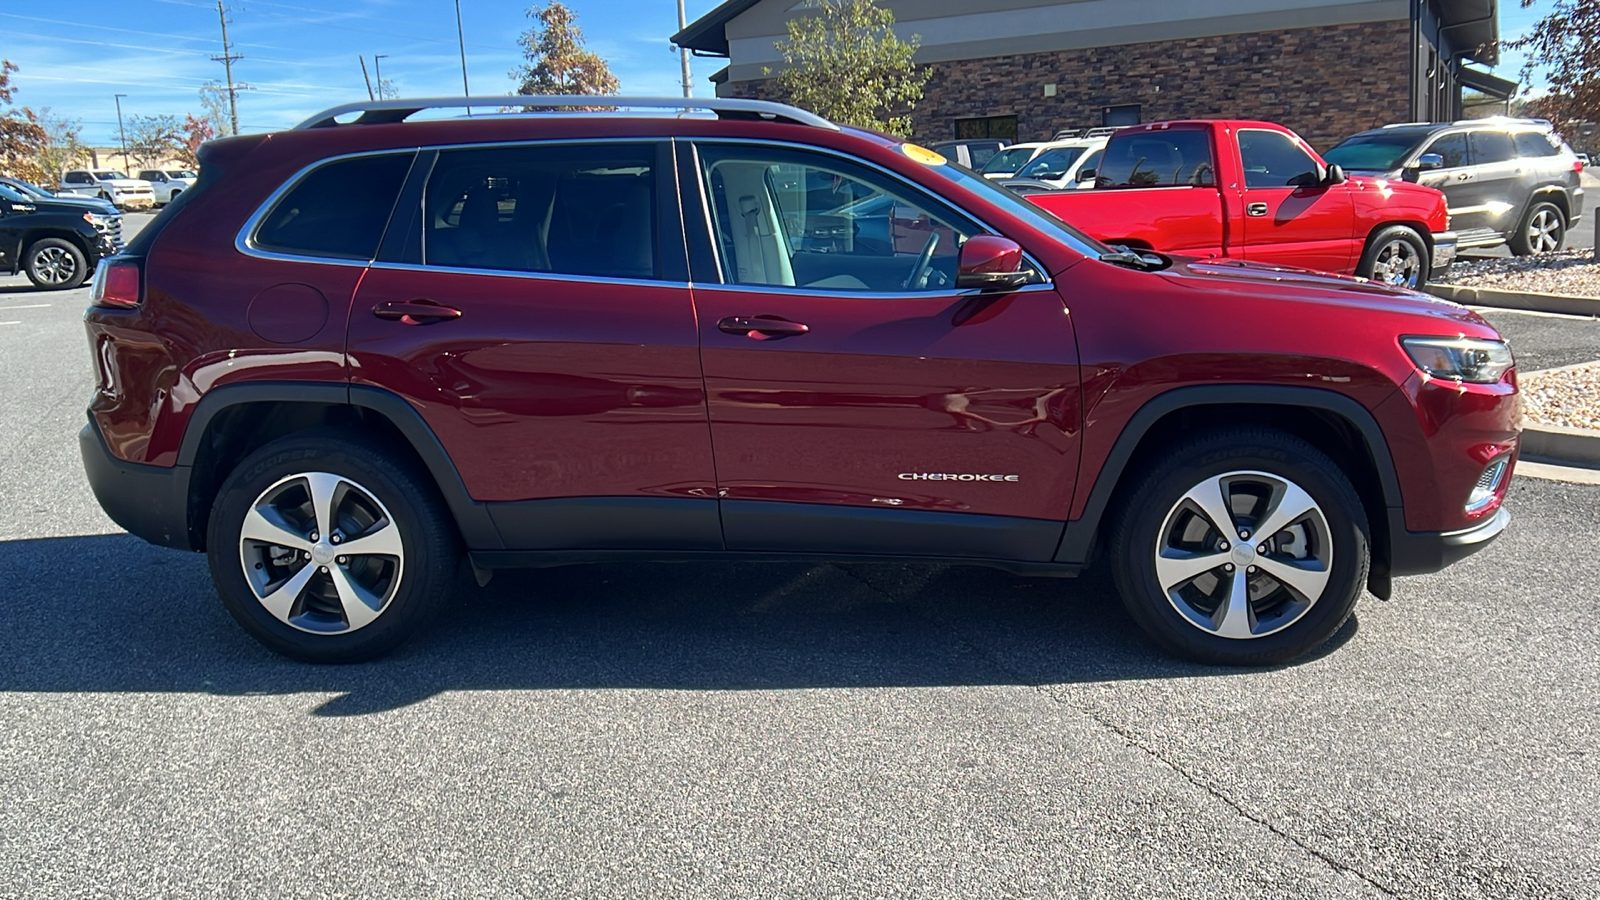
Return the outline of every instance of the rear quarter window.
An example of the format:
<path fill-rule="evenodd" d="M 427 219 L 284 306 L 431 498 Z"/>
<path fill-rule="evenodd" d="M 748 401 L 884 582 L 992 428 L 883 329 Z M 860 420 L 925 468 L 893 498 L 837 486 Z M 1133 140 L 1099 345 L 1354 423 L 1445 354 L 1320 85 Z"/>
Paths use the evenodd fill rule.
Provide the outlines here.
<path fill-rule="evenodd" d="M 357 157 L 327 163 L 301 178 L 272 206 L 255 231 L 251 244 L 259 249 L 297 255 L 370 261 L 375 255 L 415 154 L 409 152 Z"/>
<path fill-rule="evenodd" d="M 1513 139 L 1519 155 L 1524 158 L 1552 157 L 1560 155 L 1560 147 L 1555 143 L 1556 139 L 1552 136 L 1541 132 L 1520 132 L 1513 135 Z"/>
<path fill-rule="evenodd" d="M 1114 138 L 1106 148 L 1096 176 L 1096 187 L 1215 186 L 1215 169 L 1209 135 L 1203 131 L 1172 130 L 1157 132 L 1139 132 L 1123 137 Z"/>

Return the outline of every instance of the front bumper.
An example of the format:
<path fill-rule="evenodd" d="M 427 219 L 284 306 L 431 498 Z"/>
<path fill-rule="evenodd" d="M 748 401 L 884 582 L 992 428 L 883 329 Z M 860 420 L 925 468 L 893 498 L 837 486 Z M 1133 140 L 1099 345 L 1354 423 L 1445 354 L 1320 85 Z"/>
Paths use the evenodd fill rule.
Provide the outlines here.
<path fill-rule="evenodd" d="M 1413 532 L 1406 530 L 1403 515 L 1397 510 L 1390 510 L 1390 557 L 1389 574 L 1395 576 L 1427 574 L 1437 572 L 1485 547 L 1503 532 L 1511 520 L 1510 512 L 1502 506 L 1486 521 L 1458 531 L 1444 532 Z"/>
<path fill-rule="evenodd" d="M 112 520 L 132 534 L 154 544 L 184 550 L 194 550 L 188 530 L 188 495 L 190 468 L 185 466 L 164 467 L 130 463 L 114 457 L 96 425 L 92 420 L 80 431 L 79 440 L 87 478 L 98 502 Z"/>
<path fill-rule="evenodd" d="M 1432 273 L 1441 273 L 1452 265 L 1457 255 L 1458 239 L 1457 234 L 1452 231 L 1432 233 L 1433 248 Z"/>

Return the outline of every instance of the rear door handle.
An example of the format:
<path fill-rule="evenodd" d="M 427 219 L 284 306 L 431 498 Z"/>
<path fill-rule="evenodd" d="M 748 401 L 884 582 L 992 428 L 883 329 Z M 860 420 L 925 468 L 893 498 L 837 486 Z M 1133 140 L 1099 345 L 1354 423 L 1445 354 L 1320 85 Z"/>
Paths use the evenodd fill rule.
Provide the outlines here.
<path fill-rule="evenodd" d="M 809 332 L 809 327 L 804 324 L 783 319 L 773 316 L 736 316 L 724 318 L 718 322 L 719 330 L 731 334 L 742 334 L 757 340 L 803 335 Z"/>
<path fill-rule="evenodd" d="M 392 300 L 380 302 L 373 307 L 373 315 L 383 319 L 398 320 L 404 324 L 419 325 L 460 318 L 462 314 L 461 310 L 441 305 L 429 299 L 416 299 L 404 301 Z"/>
<path fill-rule="evenodd" d="M 1268 203 L 1262 202 L 1255 202 L 1247 204 L 1246 211 L 1247 215 L 1255 217 L 1262 217 L 1267 215 L 1269 211 Z"/>

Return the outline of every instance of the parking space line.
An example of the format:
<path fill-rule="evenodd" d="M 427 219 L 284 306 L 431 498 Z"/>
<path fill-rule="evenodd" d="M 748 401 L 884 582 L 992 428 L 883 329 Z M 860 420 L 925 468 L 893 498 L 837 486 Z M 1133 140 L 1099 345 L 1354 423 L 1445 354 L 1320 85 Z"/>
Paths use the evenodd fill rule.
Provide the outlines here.
<path fill-rule="evenodd" d="M 0 307 L 0 312 L 12 311 L 16 310 L 27 309 L 48 308 L 52 306 L 52 304 L 35 304 L 33 305 L 26 305 L 7 307 Z"/>
<path fill-rule="evenodd" d="M 21 321 L 0 321 L 0 326 L 21 324 Z"/>

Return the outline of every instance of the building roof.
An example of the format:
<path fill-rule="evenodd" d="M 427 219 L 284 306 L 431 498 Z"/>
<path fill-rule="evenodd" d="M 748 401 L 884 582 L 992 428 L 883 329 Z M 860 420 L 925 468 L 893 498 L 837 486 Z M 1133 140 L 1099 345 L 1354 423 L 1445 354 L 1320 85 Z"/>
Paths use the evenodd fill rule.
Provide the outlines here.
<path fill-rule="evenodd" d="M 677 46 L 712 55 L 725 56 L 729 55 L 729 45 L 725 30 L 727 23 L 757 4 L 761 0 L 727 0 L 674 35 L 670 41 Z"/>

